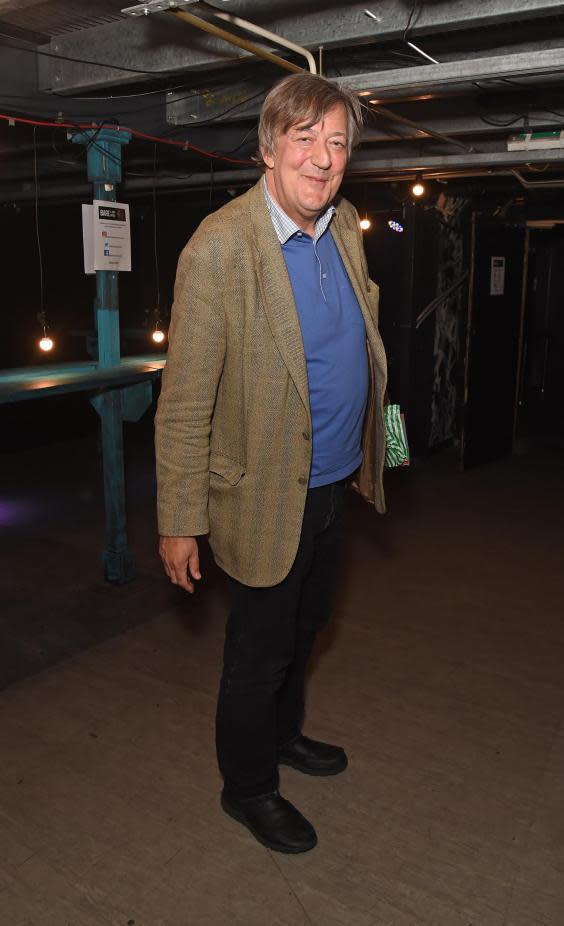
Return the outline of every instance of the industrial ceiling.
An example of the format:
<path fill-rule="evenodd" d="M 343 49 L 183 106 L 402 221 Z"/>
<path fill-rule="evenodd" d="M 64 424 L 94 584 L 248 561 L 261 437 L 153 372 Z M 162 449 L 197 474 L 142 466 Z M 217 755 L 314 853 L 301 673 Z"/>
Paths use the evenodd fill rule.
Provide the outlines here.
<path fill-rule="evenodd" d="M 39 197 L 60 200 L 89 195 L 84 159 L 66 137 L 78 125 L 118 125 L 136 130 L 124 153 L 124 190 L 132 194 L 152 187 L 170 191 L 210 185 L 237 188 L 255 179 L 256 123 L 261 102 L 272 83 L 291 68 L 314 69 L 358 92 L 366 108 L 364 136 L 350 166 L 350 177 L 366 181 L 403 181 L 417 174 L 430 178 L 490 177 L 527 190 L 564 186 L 564 8 L 561 0 L 382 0 L 367 5 L 316 0 L 217 0 L 206 2 L 148 0 L 132 9 L 121 0 L 0 0 L 0 202 L 18 202 L 34 198 L 36 173 Z"/>

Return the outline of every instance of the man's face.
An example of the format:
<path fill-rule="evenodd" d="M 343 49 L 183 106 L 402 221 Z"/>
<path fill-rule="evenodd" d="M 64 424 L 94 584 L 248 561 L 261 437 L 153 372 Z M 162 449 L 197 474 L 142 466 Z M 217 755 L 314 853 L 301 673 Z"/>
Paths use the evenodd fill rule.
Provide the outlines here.
<path fill-rule="evenodd" d="M 322 119 L 314 125 L 299 122 L 291 126 L 286 133 L 279 136 L 273 154 L 263 153 L 263 159 L 267 167 L 266 178 L 270 192 L 289 217 L 306 232 L 313 233 L 316 219 L 332 201 L 340 186 L 348 159 L 347 115 L 345 106 L 339 103 L 327 111 Z"/>

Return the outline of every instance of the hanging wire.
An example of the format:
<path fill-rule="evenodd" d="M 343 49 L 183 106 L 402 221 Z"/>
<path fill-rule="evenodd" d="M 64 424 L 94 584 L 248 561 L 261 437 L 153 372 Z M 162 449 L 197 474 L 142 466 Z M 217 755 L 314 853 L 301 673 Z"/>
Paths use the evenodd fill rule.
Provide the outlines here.
<path fill-rule="evenodd" d="M 209 199 L 209 211 L 211 214 L 212 208 L 212 201 L 214 182 L 214 163 L 210 160 L 210 176 Z"/>
<path fill-rule="evenodd" d="M 156 181 L 157 159 L 157 146 L 155 142 L 154 148 L 153 161 L 153 186 L 152 190 L 153 202 L 153 228 L 154 250 L 154 262 L 156 290 L 156 321 L 160 323 L 160 310 L 161 304 L 160 283 L 158 255 L 157 238 L 157 200 Z"/>
<path fill-rule="evenodd" d="M 38 181 L 37 158 L 37 144 L 36 135 L 37 127 L 33 126 L 33 133 L 34 172 L 35 200 L 35 225 L 38 256 L 40 291 L 40 310 L 37 316 L 39 322 L 43 328 L 43 334 L 46 338 L 47 321 L 44 306 L 44 282 L 42 253 L 39 226 L 39 200 Z"/>
<path fill-rule="evenodd" d="M 415 0 L 412 7 L 403 35 L 403 41 L 406 42 L 416 13 L 419 14 L 419 8 L 421 4 L 421 0 Z"/>

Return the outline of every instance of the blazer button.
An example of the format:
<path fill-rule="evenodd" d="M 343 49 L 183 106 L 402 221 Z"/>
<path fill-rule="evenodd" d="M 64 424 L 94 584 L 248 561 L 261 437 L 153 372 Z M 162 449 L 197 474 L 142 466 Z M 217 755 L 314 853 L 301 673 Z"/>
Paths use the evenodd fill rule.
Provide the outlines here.
<path fill-rule="evenodd" d="M 299 477 L 298 481 L 300 485 L 304 485 L 308 482 L 307 478 L 302 476 L 303 477 Z"/>
<path fill-rule="evenodd" d="M 310 435 L 309 431 L 305 430 L 304 429 L 303 436 L 304 440 L 309 441 L 310 439 Z"/>

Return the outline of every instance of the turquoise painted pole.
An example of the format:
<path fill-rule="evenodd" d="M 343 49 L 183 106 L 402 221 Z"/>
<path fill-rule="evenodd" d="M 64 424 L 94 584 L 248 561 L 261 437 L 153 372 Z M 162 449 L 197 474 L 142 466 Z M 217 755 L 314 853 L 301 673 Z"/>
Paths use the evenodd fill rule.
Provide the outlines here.
<path fill-rule="evenodd" d="M 133 579 L 135 572 L 133 557 L 128 548 L 125 497 L 122 396 L 119 388 L 104 390 L 92 401 L 101 419 L 106 525 L 106 547 L 103 554 L 104 575 L 107 581 L 121 584 Z M 74 134 L 73 142 L 86 146 L 88 178 L 93 184 L 93 199 L 116 201 L 116 184 L 121 181 L 121 158 L 122 146 L 130 141 L 130 133 L 105 128 L 99 129 L 93 128 Z M 96 270 L 96 287 L 95 314 L 98 343 L 98 363 L 101 368 L 117 366 L 120 362 L 120 344 L 118 272 Z"/>

